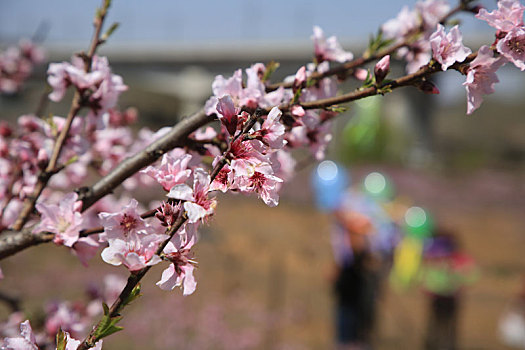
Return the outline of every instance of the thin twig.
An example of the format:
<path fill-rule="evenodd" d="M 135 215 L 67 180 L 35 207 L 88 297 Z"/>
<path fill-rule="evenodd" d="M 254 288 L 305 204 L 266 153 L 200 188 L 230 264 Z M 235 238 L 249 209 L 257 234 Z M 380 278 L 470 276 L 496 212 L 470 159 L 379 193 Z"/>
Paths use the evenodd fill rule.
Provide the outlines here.
<path fill-rule="evenodd" d="M 315 81 L 318 81 L 324 78 L 332 76 L 343 76 L 345 77 L 353 73 L 356 68 L 363 66 L 375 60 L 391 54 L 404 47 L 410 45 L 414 42 L 418 35 L 422 33 L 425 27 L 420 26 L 411 33 L 407 34 L 407 38 L 400 42 L 371 54 L 366 53 L 358 58 L 328 70 L 322 73 L 318 72 L 313 72 L 309 78 Z M 287 88 L 292 88 L 293 84 L 293 80 L 289 82 L 283 82 L 266 85 L 266 92 L 274 91 L 280 87 Z M 446 15 L 445 14 L 439 22 L 442 23 L 446 22 L 450 17 L 466 9 L 464 5 L 461 4 L 450 10 Z"/>
<path fill-rule="evenodd" d="M 13 226 L 13 230 L 21 230 L 29 218 L 39 197 L 51 178 L 56 172 L 58 160 L 69 132 L 71 126 L 74 119 L 82 107 L 83 95 L 77 90 L 74 95 L 68 115 L 60 133 L 57 138 L 50 158 L 46 168 L 39 176 L 32 194 L 25 199 L 23 207 Z M 95 31 L 87 54 L 84 61 L 84 68 L 86 72 L 89 72 L 92 60 L 97 48 L 101 44 L 100 35 L 110 2 L 111 1 L 104 1 L 104 5 L 95 17 L 94 26 L 95 24 Z"/>

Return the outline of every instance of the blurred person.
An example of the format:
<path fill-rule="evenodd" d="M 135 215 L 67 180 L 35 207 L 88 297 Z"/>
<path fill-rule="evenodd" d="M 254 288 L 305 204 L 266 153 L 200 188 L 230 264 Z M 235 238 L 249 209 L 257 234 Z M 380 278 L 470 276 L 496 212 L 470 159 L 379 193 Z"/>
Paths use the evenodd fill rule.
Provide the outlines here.
<path fill-rule="evenodd" d="M 334 250 L 335 264 L 333 280 L 336 300 L 336 333 L 337 349 L 369 349 L 371 345 L 370 338 L 374 325 L 375 312 L 378 289 L 379 271 L 380 264 L 377 256 L 371 252 L 369 240 L 373 227 L 369 217 L 356 211 L 339 209 L 334 212 L 335 220 L 335 226 L 332 233 L 332 242 Z"/>
<path fill-rule="evenodd" d="M 424 349 L 429 350 L 457 350 L 457 337 L 458 319 L 462 292 L 465 286 L 471 284 L 477 277 L 477 270 L 473 259 L 460 249 L 456 235 L 451 231 L 442 227 L 437 227 L 435 236 L 429 239 L 424 251 L 421 275 L 421 281 L 429 302 L 427 330 Z"/>
<path fill-rule="evenodd" d="M 525 349 L 525 273 L 522 278 L 522 284 L 521 289 L 517 296 L 511 302 L 507 309 L 501 318 L 499 324 L 499 332 L 501 340 L 505 345 L 519 349 Z"/>

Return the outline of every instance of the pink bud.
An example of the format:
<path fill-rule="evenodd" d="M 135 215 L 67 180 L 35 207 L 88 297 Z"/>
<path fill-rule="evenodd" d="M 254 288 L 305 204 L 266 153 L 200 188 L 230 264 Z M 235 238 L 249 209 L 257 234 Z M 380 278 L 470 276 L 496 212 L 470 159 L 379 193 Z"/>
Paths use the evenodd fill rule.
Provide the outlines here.
<path fill-rule="evenodd" d="M 376 79 L 376 81 L 378 84 L 382 82 L 389 72 L 390 68 L 390 55 L 386 55 L 375 65 L 374 72 Z"/>
<path fill-rule="evenodd" d="M 47 153 L 44 149 L 40 149 L 38 152 L 37 157 L 37 163 L 39 167 L 39 168 L 43 170 L 47 165 L 48 161 L 48 157 Z"/>
<path fill-rule="evenodd" d="M 305 111 L 302 106 L 298 105 L 293 105 L 291 108 L 291 114 L 297 117 L 302 117 L 305 115 Z"/>
<path fill-rule="evenodd" d="M 301 88 L 303 88 L 305 86 L 307 78 L 306 73 L 306 67 L 304 66 L 302 66 L 297 72 L 295 76 L 295 79 L 293 83 L 293 90 L 294 92 Z"/>
<path fill-rule="evenodd" d="M 130 107 L 126 109 L 124 113 L 124 118 L 127 124 L 132 124 L 136 122 L 138 118 L 138 112 L 137 108 L 134 107 Z"/>
<path fill-rule="evenodd" d="M 7 137 L 11 136 L 12 132 L 12 130 L 7 123 L 8 122 L 0 122 L 0 136 Z"/>
<path fill-rule="evenodd" d="M 368 75 L 368 71 L 364 69 L 360 68 L 357 68 L 354 72 L 354 77 L 359 80 L 361 81 L 365 81 Z"/>

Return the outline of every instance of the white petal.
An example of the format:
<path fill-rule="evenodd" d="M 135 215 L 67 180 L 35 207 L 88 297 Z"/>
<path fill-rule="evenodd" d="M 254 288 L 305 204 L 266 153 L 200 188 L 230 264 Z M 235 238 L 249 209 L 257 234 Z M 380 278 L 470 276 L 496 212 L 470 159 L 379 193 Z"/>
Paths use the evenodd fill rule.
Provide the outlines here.
<path fill-rule="evenodd" d="M 175 268 L 173 264 L 170 264 L 169 267 L 164 270 L 161 277 L 161 280 L 156 283 L 161 289 L 166 290 L 173 290 L 176 285 L 177 281 L 177 277 L 178 277 L 175 272 Z"/>
<path fill-rule="evenodd" d="M 203 207 L 195 203 L 191 202 L 184 202 L 184 207 L 188 215 L 188 218 L 190 223 L 194 223 L 206 216 L 207 212 Z"/>
<path fill-rule="evenodd" d="M 193 191 L 188 185 L 184 184 L 176 184 L 178 185 L 173 186 L 167 196 L 171 198 L 185 200 L 193 200 Z"/>

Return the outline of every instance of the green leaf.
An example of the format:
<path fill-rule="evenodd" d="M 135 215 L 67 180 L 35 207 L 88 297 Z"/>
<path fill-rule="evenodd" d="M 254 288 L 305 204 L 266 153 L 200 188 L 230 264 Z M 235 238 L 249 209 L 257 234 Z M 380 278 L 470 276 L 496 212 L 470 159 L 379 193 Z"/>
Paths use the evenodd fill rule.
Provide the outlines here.
<path fill-rule="evenodd" d="M 316 79 L 308 78 L 306 83 L 306 87 L 309 88 L 316 84 L 318 80 Z"/>
<path fill-rule="evenodd" d="M 326 110 L 331 111 L 337 113 L 342 113 L 347 111 L 348 109 L 348 108 L 343 106 L 333 105 L 334 106 L 327 107 Z"/>
<path fill-rule="evenodd" d="M 372 36 L 370 37 L 368 47 L 364 55 L 365 57 L 369 57 L 385 47 L 388 46 L 394 42 L 394 39 L 388 39 L 384 40 L 383 38 L 383 34 L 381 30 L 379 30 L 376 36 Z"/>
<path fill-rule="evenodd" d="M 280 64 L 278 62 L 271 60 L 266 66 L 266 70 L 262 79 L 263 82 L 267 81 L 274 72 L 279 68 Z"/>
<path fill-rule="evenodd" d="M 371 73 L 369 69 L 367 71 L 367 76 L 364 82 L 363 83 L 362 88 L 367 88 L 372 86 L 375 85 L 375 76 L 372 74 Z"/>
<path fill-rule="evenodd" d="M 56 336 L 57 350 L 65 350 L 66 348 L 67 340 L 65 334 L 60 327 L 59 329 Z"/>
<path fill-rule="evenodd" d="M 109 308 L 107 304 L 103 303 L 104 316 L 103 316 L 96 329 L 94 334 L 95 342 L 101 339 L 119 331 L 123 330 L 123 327 L 117 326 L 116 325 L 122 318 L 122 316 L 118 316 L 110 317 Z"/>
<path fill-rule="evenodd" d="M 294 104 L 299 101 L 299 99 L 302 93 L 302 89 L 300 87 L 295 93 L 293 98 L 292 100 L 292 104 Z"/>
<path fill-rule="evenodd" d="M 104 302 L 102 303 L 104 314 L 105 315 L 107 315 L 105 316 L 109 315 L 109 309 L 108 305 Z"/>
<path fill-rule="evenodd" d="M 122 304 L 121 309 L 134 301 L 142 295 L 140 292 L 141 292 L 141 285 L 139 282 L 133 289 L 127 298 L 124 300 Z"/>
<path fill-rule="evenodd" d="M 55 122 L 54 123 L 53 115 L 51 114 L 49 114 L 47 118 L 44 119 L 46 123 L 50 126 L 51 132 L 54 138 L 58 136 L 58 128 Z"/>
<path fill-rule="evenodd" d="M 76 155 L 72 156 L 72 157 L 68 159 L 64 165 L 65 166 L 67 166 L 77 161 L 79 157 L 77 156 L 79 155 Z"/>
<path fill-rule="evenodd" d="M 110 28 L 101 36 L 101 40 L 104 41 L 106 41 L 113 33 L 119 26 L 120 25 L 117 21 L 110 26 Z"/>

